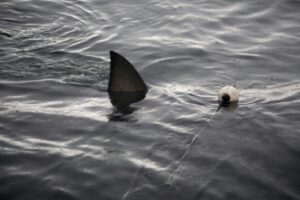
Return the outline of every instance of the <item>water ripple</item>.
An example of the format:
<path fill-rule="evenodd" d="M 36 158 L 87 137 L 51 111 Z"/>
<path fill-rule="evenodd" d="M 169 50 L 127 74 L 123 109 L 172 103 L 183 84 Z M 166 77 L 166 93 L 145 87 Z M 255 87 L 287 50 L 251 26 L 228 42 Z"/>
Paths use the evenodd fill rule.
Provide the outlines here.
<path fill-rule="evenodd" d="M 181 199 L 299 199 L 299 125 L 299 55 L 300 29 L 299 0 L 257 1 L 208 0 L 183 2 L 175 0 L 139 2 L 135 0 L 113 1 L 78 0 L 39 1 L 27 0 L 5 0 L 0 2 L 0 138 L 1 150 L 0 199 Z M 150 89 L 145 99 L 131 106 L 131 113 L 116 113 L 110 102 L 106 91 L 109 74 L 109 50 L 115 50 L 130 60 L 145 80 Z M 217 92 L 222 86 L 236 83 L 240 91 L 240 100 L 237 106 L 218 110 Z"/>

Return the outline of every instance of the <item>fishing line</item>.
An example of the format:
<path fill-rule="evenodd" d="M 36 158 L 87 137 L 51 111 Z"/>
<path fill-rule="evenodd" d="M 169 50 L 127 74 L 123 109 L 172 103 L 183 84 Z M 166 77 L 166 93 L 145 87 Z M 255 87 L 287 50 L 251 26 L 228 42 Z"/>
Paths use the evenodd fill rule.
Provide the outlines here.
<path fill-rule="evenodd" d="M 177 174 L 179 168 L 182 163 L 188 154 L 192 147 L 196 141 L 200 134 L 204 132 L 206 126 L 204 126 L 199 133 L 194 135 L 191 141 L 188 145 L 187 148 L 183 154 L 180 158 L 180 159 L 176 161 L 177 165 L 175 167 L 172 171 L 171 174 L 168 179 L 165 183 L 165 185 L 170 185 L 172 181 Z M 142 172 L 144 168 L 141 164 L 136 174 L 134 175 L 133 179 L 130 184 L 129 188 L 127 190 L 122 196 L 121 200 L 125 200 L 128 196 L 128 195 L 134 191 L 133 189 L 135 185 L 138 178 Z M 211 120 L 215 117 L 220 108 L 220 106 L 219 106 L 214 114 L 209 117 L 207 121 L 207 126 Z M 157 143 L 154 143 L 150 149 L 154 148 L 152 147 L 158 144 Z M 151 151 L 150 151 L 146 157 L 148 157 L 151 153 Z"/>
<path fill-rule="evenodd" d="M 180 159 L 176 161 L 177 165 L 175 167 L 172 171 L 171 174 L 168 179 L 165 183 L 166 185 L 170 185 L 172 181 L 177 174 L 179 168 L 182 163 L 188 154 L 192 147 L 196 141 L 200 134 L 204 132 L 206 126 L 204 126 L 199 133 L 194 135 L 191 141 L 188 145 L 187 148 L 183 154 L 180 158 Z M 127 191 L 123 194 L 121 200 L 125 200 L 128 196 L 128 195 L 134 191 L 133 189 L 135 185 L 138 178 L 142 172 L 144 168 L 142 165 L 140 165 L 138 170 L 134 176 Z M 211 120 L 215 117 L 220 108 L 220 106 L 219 106 L 214 114 L 209 117 L 207 121 L 207 126 Z M 156 143 L 152 145 L 150 149 L 154 148 L 152 147 L 158 144 Z M 151 152 L 152 151 L 149 151 L 147 156 L 146 157 L 150 156 Z"/>
<path fill-rule="evenodd" d="M 175 176 L 177 175 L 178 171 L 179 168 L 182 163 L 190 151 L 192 147 L 201 133 L 204 133 L 206 125 L 203 127 L 202 127 L 201 131 L 194 135 L 191 141 L 188 145 L 187 148 L 183 154 L 180 158 L 180 159 L 176 161 L 177 165 L 175 167 L 172 171 L 171 174 L 168 179 L 165 183 L 166 185 L 170 185 Z M 207 126 L 211 120 L 215 117 L 217 113 L 220 108 L 220 105 L 217 110 L 207 121 Z"/>
<path fill-rule="evenodd" d="M 236 85 L 237 84 L 235 81 L 234 86 L 226 86 L 220 89 L 219 94 L 219 100 L 220 102 L 218 107 L 215 113 L 209 117 L 207 121 L 207 126 L 211 120 L 215 117 L 220 108 L 224 106 L 227 107 L 231 104 L 228 103 L 236 102 L 238 101 L 239 95 Z M 171 174 L 165 184 L 170 185 L 172 181 L 176 175 L 179 168 L 182 163 L 187 156 L 191 149 L 194 144 L 199 136 L 199 134 L 204 132 L 205 131 L 204 127 L 206 126 L 202 127 L 201 131 L 194 135 L 194 136 L 191 141 L 188 145 L 187 148 L 183 154 L 180 158 L 180 159 L 175 162 L 176 166 L 175 167 L 171 172 Z M 226 95 L 228 96 L 228 99 L 224 102 L 223 96 Z M 220 98 L 221 96 L 221 100 Z"/>

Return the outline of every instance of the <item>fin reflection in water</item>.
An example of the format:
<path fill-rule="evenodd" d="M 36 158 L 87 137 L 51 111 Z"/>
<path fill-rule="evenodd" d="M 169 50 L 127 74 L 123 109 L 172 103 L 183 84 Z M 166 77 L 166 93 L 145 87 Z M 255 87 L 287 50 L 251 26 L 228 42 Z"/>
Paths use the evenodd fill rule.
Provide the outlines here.
<path fill-rule="evenodd" d="M 148 89 L 146 85 L 143 80 L 134 67 L 128 60 L 121 55 L 113 51 L 110 51 L 110 56 L 111 60 L 110 67 L 110 74 L 108 87 L 108 91 L 111 102 L 115 106 L 115 111 L 111 115 L 112 120 L 114 115 L 117 115 L 119 120 L 121 114 L 128 115 L 132 113 L 135 109 L 130 107 L 130 104 L 140 101 L 145 98 Z"/>

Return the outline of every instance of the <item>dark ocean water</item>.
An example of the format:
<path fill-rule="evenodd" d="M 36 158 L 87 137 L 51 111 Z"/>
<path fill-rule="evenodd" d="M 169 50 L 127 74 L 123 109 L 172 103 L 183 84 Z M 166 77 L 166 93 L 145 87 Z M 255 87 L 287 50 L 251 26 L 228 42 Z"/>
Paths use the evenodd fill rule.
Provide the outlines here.
<path fill-rule="evenodd" d="M 260 0 L 246 1 L 226 0 L 222 1 L 212 0 L 187 1 L 167 0 L 160 1 L 114 0 L 1 0 L 0 5 L 0 200 L 7 200 L 201 200 L 300 200 L 300 10 L 300 0 Z M 133 105 L 130 113 L 117 113 L 110 102 L 106 91 L 109 73 L 109 50 L 117 51 L 133 63 L 151 88 L 144 100 Z M 237 108 L 216 110 L 218 106 L 216 93 L 222 86 L 236 82 L 240 90 L 240 101 Z"/>

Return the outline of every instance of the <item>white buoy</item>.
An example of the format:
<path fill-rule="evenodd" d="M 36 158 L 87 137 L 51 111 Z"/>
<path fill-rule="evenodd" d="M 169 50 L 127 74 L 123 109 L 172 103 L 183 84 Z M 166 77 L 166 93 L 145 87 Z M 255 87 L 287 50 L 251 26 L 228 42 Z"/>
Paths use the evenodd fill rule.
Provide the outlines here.
<path fill-rule="evenodd" d="M 239 99 L 239 92 L 237 88 L 238 87 L 232 86 L 226 86 L 222 88 L 221 88 L 218 93 L 218 99 L 221 104 L 226 104 L 234 102 L 237 102 Z"/>

